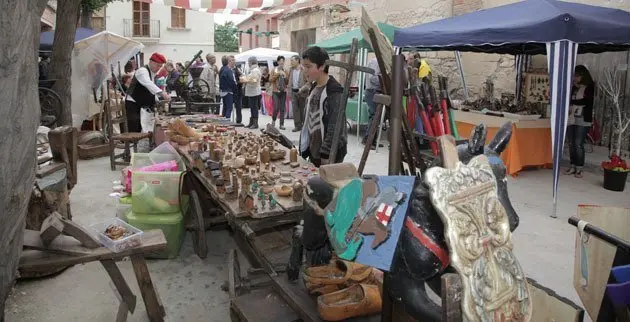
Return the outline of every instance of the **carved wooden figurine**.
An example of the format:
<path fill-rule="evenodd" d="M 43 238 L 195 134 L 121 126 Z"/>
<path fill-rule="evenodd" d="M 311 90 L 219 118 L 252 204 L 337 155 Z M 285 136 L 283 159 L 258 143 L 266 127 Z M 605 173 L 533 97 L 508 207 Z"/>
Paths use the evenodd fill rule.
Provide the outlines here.
<path fill-rule="evenodd" d="M 266 164 L 270 162 L 270 150 L 269 148 L 265 146 L 261 151 L 260 154 L 260 162 L 264 164 Z"/>
<path fill-rule="evenodd" d="M 303 185 L 301 181 L 298 180 L 294 182 L 292 192 L 292 199 L 297 202 L 302 201 L 303 197 Z"/>
<path fill-rule="evenodd" d="M 294 147 L 295 148 L 291 148 L 290 153 L 290 158 L 289 158 L 291 163 L 299 162 L 298 161 L 298 153 L 296 148 Z"/>

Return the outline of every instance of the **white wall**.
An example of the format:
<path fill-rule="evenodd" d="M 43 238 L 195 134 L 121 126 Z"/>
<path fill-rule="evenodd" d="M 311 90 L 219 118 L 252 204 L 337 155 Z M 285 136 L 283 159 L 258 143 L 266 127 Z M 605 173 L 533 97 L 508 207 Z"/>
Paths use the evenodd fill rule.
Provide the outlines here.
<path fill-rule="evenodd" d="M 160 20 L 160 38 L 157 40 L 145 41 L 141 38 L 132 38 L 144 43 L 145 47 L 144 51 L 146 61 L 153 52 L 159 52 L 167 57 L 167 59 L 177 62 L 183 62 L 191 59 L 199 50 L 203 50 L 203 56 L 210 52 L 214 52 L 214 16 L 210 13 L 201 12 L 190 10 L 186 11 L 186 29 L 175 29 L 171 28 L 171 7 L 163 5 L 151 5 L 150 10 L 150 20 Z M 133 19 L 133 5 L 132 1 L 114 1 L 107 5 L 106 14 L 106 29 L 120 35 L 124 35 L 124 19 Z"/>

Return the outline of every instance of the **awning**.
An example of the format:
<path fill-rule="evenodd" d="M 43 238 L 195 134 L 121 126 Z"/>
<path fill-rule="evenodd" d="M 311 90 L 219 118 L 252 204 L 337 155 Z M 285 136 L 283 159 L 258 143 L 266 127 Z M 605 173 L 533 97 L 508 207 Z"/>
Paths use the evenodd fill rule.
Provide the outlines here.
<path fill-rule="evenodd" d="M 318 46 L 325 49 L 330 54 L 345 53 L 349 53 L 353 38 L 357 38 L 359 41 L 359 49 L 365 48 L 372 52 L 372 49 L 368 42 L 363 37 L 360 28 L 358 28 L 332 38 L 314 44 L 310 44 L 309 47 Z M 380 30 L 391 42 L 394 38 L 394 33 L 397 28 L 391 25 L 383 23 L 377 23 Z"/>
<path fill-rule="evenodd" d="M 554 0 L 527 0 L 515 3 L 462 15 L 412 27 L 396 30 L 394 40 L 394 46 L 432 50 L 449 50 L 520 55 L 525 54 L 547 54 L 551 96 L 550 102 L 552 111 L 551 120 L 553 155 L 553 217 L 556 211 L 559 171 L 566 131 L 572 81 L 577 53 L 595 53 L 626 50 L 630 49 L 630 12 L 615 9 Z"/>

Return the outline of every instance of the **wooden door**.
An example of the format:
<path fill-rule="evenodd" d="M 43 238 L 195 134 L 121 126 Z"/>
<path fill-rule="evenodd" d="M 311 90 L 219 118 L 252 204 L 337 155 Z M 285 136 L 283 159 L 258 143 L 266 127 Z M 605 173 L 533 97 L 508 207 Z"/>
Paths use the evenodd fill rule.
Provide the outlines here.
<path fill-rule="evenodd" d="M 150 4 L 145 2 L 133 1 L 133 36 L 148 37 L 150 36 Z"/>

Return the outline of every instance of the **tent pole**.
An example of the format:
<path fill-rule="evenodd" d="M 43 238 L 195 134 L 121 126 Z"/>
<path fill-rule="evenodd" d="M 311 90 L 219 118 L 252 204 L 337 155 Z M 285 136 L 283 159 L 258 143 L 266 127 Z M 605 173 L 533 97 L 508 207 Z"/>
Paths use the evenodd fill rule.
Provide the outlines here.
<path fill-rule="evenodd" d="M 464 97 L 467 101 L 469 98 L 467 87 L 465 79 L 463 70 L 463 66 L 461 60 L 460 52 L 459 51 L 455 51 L 455 55 L 456 61 L 460 75 L 461 80 L 464 93 Z"/>
<path fill-rule="evenodd" d="M 551 105 L 551 124 L 552 144 L 553 166 L 553 184 L 552 188 L 553 198 L 553 207 L 551 217 L 557 219 L 558 180 L 559 182 L 560 162 L 562 157 L 568 117 L 572 80 L 577 54 L 578 44 L 574 42 L 566 40 L 561 40 L 545 44 L 547 47 L 547 56 L 550 79 Z"/>

